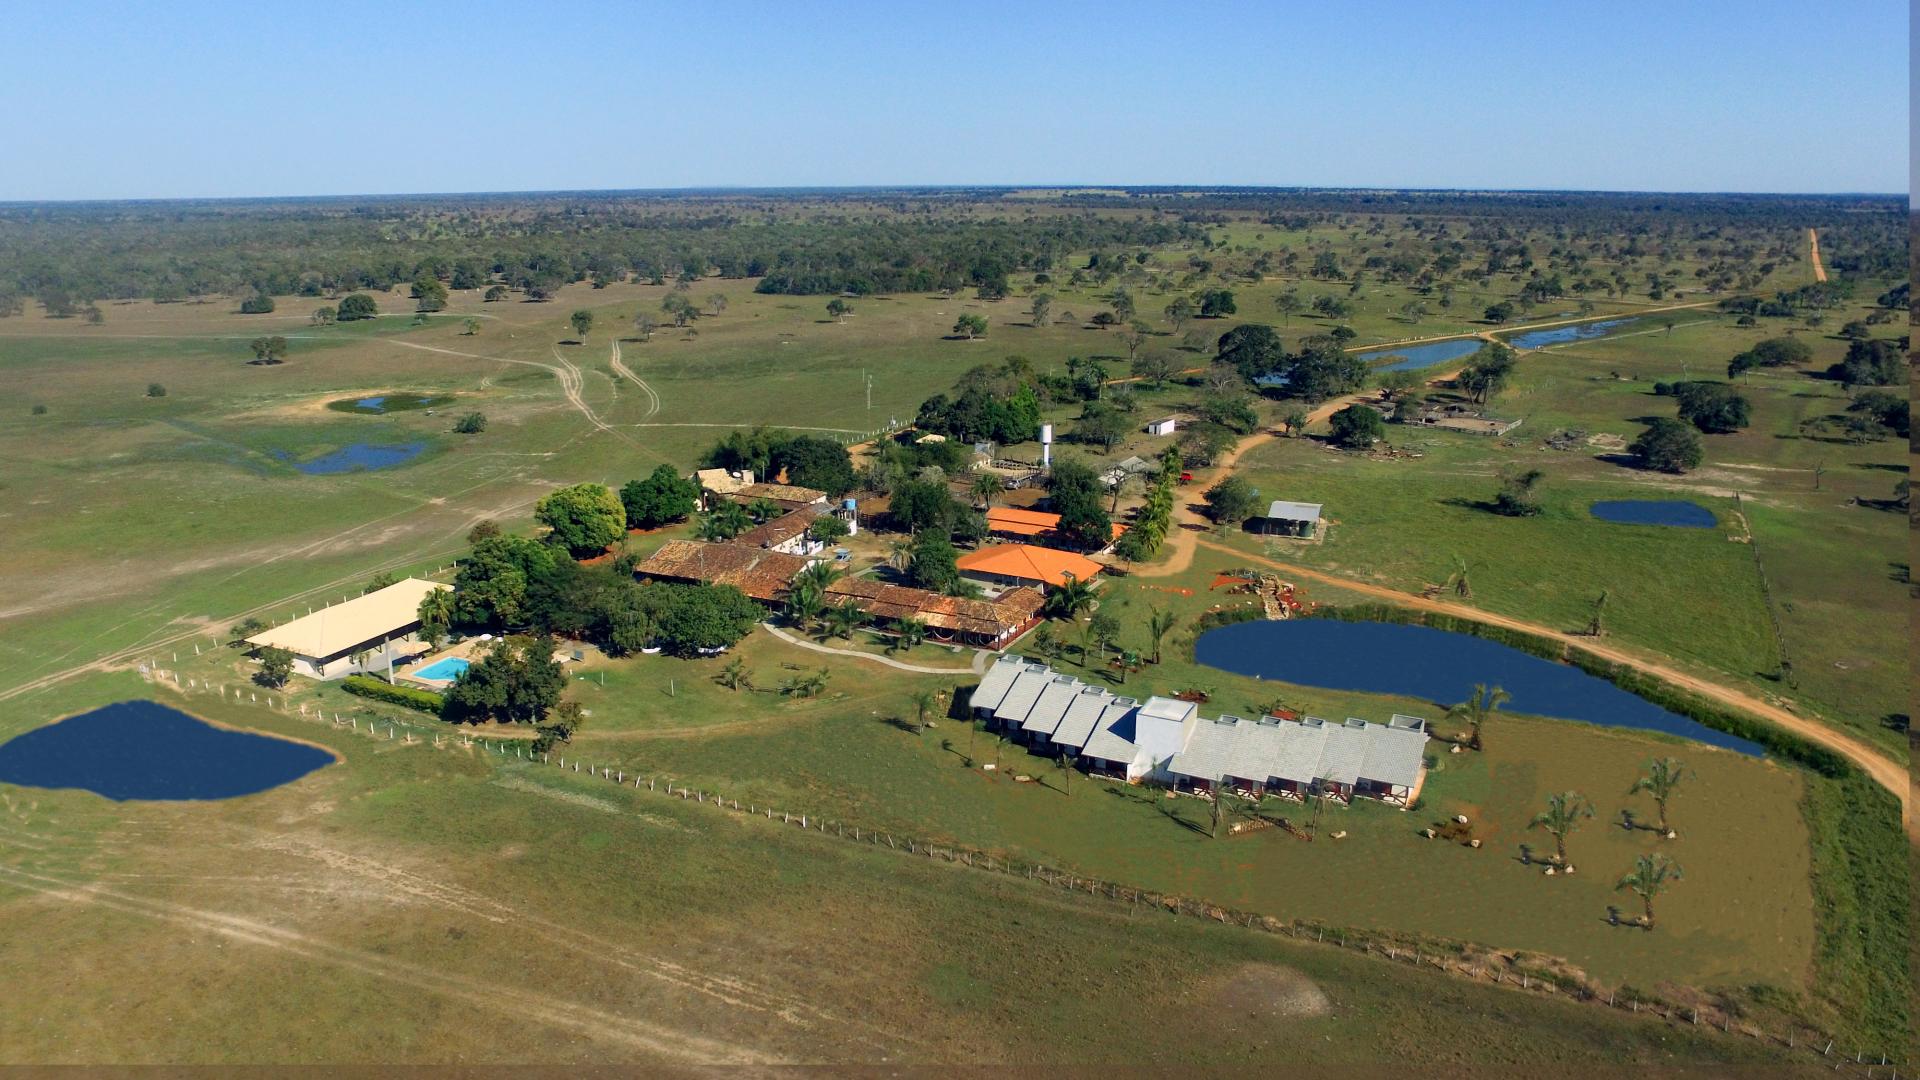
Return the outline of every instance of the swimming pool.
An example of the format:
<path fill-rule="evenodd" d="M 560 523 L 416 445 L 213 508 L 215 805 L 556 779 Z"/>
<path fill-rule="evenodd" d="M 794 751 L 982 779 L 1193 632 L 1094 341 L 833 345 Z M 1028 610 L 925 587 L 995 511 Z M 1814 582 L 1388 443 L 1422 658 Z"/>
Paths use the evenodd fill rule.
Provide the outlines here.
<path fill-rule="evenodd" d="M 447 657 L 439 660 L 425 668 L 412 672 L 414 678 L 433 681 L 453 681 L 470 667 L 468 659 L 457 657 Z"/>

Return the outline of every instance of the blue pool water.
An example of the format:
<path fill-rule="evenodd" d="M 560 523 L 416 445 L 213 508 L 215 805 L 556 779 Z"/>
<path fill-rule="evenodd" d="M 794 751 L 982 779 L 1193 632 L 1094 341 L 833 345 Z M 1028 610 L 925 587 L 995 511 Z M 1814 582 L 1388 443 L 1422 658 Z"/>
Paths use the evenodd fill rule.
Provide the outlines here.
<path fill-rule="evenodd" d="M 470 664 L 467 659 L 458 657 L 447 657 L 413 673 L 413 677 L 422 679 L 438 681 L 453 681 L 469 668 Z"/>
<path fill-rule="evenodd" d="M 151 701 L 137 700 L 113 704 L 28 732 L 0 745 L 0 782 L 44 788 L 80 788 L 114 800 L 213 800 L 252 794 L 288 783 L 335 761 L 333 755 L 316 747 L 271 737 L 217 727 L 182 712 Z"/>
<path fill-rule="evenodd" d="M 1307 619 L 1235 623 L 1202 633 L 1195 647 L 1198 662 L 1234 673 L 1332 689 L 1404 695 L 1447 705 L 1467 699 L 1475 682 L 1501 686 L 1512 695 L 1509 710 L 1593 723 L 1658 731 L 1757 756 L 1764 753 L 1759 745 L 1712 729 L 1666 710 L 1574 667 L 1539 658 L 1502 644 L 1465 634 L 1412 625 Z"/>
<path fill-rule="evenodd" d="M 1711 511 L 1693 502 L 1681 500 L 1605 500 L 1592 503 L 1591 512 L 1595 518 L 1617 523 L 1694 528 L 1714 528 L 1718 522 Z"/>
<path fill-rule="evenodd" d="M 1629 318 L 1597 321 L 1525 332 L 1508 339 L 1508 343 L 1518 349 L 1537 349 L 1545 346 L 1592 339 L 1605 336 L 1638 320 Z"/>
<path fill-rule="evenodd" d="M 424 441 L 398 444 L 353 443 L 333 452 L 308 461 L 293 461 L 290 454 L 284 451 L 276 452 L 276 457 L 303 473 L 311 475 L 328 475 L 359 471 L 371 471 L 401 465 L 422 453 L 426 447 Z"/>

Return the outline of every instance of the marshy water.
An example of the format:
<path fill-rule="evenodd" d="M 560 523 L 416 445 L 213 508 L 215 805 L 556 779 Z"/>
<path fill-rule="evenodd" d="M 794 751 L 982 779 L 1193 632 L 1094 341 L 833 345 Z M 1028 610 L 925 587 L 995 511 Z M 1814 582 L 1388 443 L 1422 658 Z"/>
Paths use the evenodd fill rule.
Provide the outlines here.
<path fill-rule="evenodd" d="M 1718 523 L 1715 515 L 1708 509 L 1694 502 L 1682 500 L 1603 500 L 1591 504 L 1590 513 L 1597 519 L 1614 523 L 1689 528 L 1713 528 Z"/>
<path fill-rule="evenodd" d="M 290 740 L 222 728 L 153 701 L 135 700 L 108 705 L 22 734 L 0 745 L 0 782 L 42 788 L 80 788 L 114 800 L 218 800 L 260 792 L 289 783 L 335 761 L 332 753 Z"/>
<path fill-rule="evenodd" d="M 1537 657 L 1503 644 L 1465 634 L 1415 625 L 1311 619 L 1235 623 L 1205 632 L 1194 645 L 1198 662 L 1233 673 L 1331 689 L 1401 695 L 1447 705 L 1468 699 L 1475 683 L 1501 686 L 1513 696 L 1506 708 L 1536 715 L 1661 732 L 1756 756 L 1764 752 L 1758 744 L 1727 734 L 1671 712 L 1577 668 Z"/>
<path fill-rule="evenodd" d="M 424 442 L 381 444 L 357 442 L 318 457 L 303 461 L 295 460 L 289 451 L 276 451 L 275 456 L 301 473 L 312 475 L 328 475 L 360 471 L 372 471 L 396 466 L 408 462 L 423 452 L 428 444 Z"/>

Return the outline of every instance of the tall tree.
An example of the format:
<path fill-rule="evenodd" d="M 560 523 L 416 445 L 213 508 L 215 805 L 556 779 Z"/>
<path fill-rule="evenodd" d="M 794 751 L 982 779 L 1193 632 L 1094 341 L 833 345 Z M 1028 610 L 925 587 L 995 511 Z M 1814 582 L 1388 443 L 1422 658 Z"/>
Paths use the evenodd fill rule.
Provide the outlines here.
<path fill-rule="evenodd" d="M 1678 759 L 1668 757 L 1649 760 L 1646 773 L 1636 780 L 1629 792 L 1629 796 L 1644 791 L 1651 795 L 1656 803 L 1658 814 L 1658 831 L 1669 838 L 1673 838 L 1674 834 L 1668 820 L 1668 802 L 1684 780 L 1694 774 Z"/>
<path fill-rule="evenodd" d="M 1615 888 L 1629 890 L 1642 899 L 1644 913 L 1639 925 L 1650 931 L 1656 926 L 1653 905 L 1654 899 L 1683 877 L 1680 866 L 1665 854 L 1639 854 L 1632 870 L 1621 878 Z"/>
<path fill-rule="evenodd" d="M 594 320 L 594 315 L 591 310 L 581 309 L 571 313 L 569 320 L 577 339 L 584 341 L 592 327 Z"/>
<path fill-rule="evenodd" d="M 1542 829 L 1554 837 L 1556 845 L 1556 865 L 1565 868 L 1568 864 L 1566 845 L 1568 837 L 1577 829 L 1581 821 L 1595 817 L 1593 807 L 1585 796 L 1574 790 L 1549 795 L 1547 809 L 1532 819 L 1529 827 Z"/>
<path fill-rule="evenodd" d="M 625 510 L 620 500 L 604 484 L 582 483 L 559 489 L 540 500 L 535 507 L 535 519 L 552 529 L 552 538 L 577 558 L 602 553 L 623 535 L 626 523 Z"/>
<path fill-rule="evenodd" d="M 1511 700 L 1511 695 L 1498 685 L 1490 687 L 1483 683 L 1475 683 L 1468 699 L 1451 707 L 1448 712 L 1449 719 L 1465 722 L 1469 729 L 1467 744 L 1472 749 L 1479 750 L 1483 748 L 1482 735 L 1483 725 L 1502 705 Z"/>

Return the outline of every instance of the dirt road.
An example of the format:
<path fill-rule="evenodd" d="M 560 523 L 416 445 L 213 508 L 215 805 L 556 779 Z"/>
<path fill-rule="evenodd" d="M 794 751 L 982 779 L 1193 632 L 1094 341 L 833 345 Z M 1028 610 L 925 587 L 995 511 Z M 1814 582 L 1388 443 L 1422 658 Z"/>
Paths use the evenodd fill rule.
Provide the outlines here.
<path fill-rule="evenodd" d="M 1810 248 L 1810 257 L 1814 278 L 1817 283 L 1825 283 L 1828 279 L 1827 274 L 1824 268 L 1820 252 L 1817 231 L 1809 227 L 1808 231 Z"/>
<path fill-rule="evenodd" d="M 1748 693 L 1691 675 L 1641 653 L 1471 606 L 1421 596 L 1234 549 L 1211 539 L 1200 539 L 1200 544 L 1299 578 L 1318 581 L 1385 600 L 1397 605 L 1477 621 L 1563 642 L 1670 682 L 1718 703 L 1760 717 L 1848 758 L 1900 799 L 1910 835 L 1919 840 L 1908 805 L 1909 776 L 1904 766 L 1861 742 L 1818 721 L 1802 717 Z"/>

